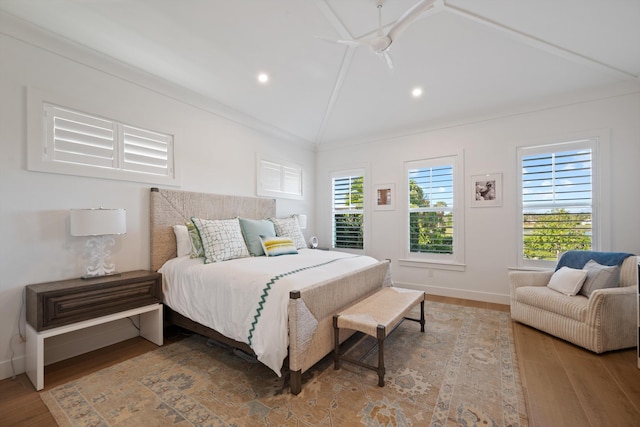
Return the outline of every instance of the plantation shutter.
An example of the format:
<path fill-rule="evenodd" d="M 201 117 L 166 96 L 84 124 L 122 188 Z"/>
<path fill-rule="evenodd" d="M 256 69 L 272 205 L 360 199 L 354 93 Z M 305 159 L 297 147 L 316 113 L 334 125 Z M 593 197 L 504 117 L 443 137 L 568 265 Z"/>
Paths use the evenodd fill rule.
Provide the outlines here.
<path fill-rule="evenodd" d="M 294 164 L 287 164 L 263 159 L 258 155 L 257 164 L 257 194 L 261 196 L 278 197 L 301 199 L 302 197 L 303 183 L 302 179 L 303 175 L 302 167 Z"/>
<path fill-rule="evenodd" d="M 364 210 L 363 179 L 363 175 L 350 175 L 346 176 L 334 177 L 332 185 L 333 191 L 333 248 L 364 249 L 363 228 L 363 214 Z"/>
<path fill-rule="evenodd" d="M 57 161 L 112 168 L 116 167 L 115 131 L 113 122 L 64 109 L 50 105 L 45 105 L 45 113 L 49 137 L 47 142 L 46 153 L 47 160 Z"/>
<path fill-rule="evenodd" d="M 409 247 L 411 253 L 453 254 L 454 188 L 454 172 L 453 165 L 444 165 L 442 166 L 430 166 L 413 169 L 409 169 Z"/>
<path fill-rule="evenodd" d="M 76 165 L 89 166 L 170 178 L 173 174 L 173 136 L 131 126 L 45 103 L 44 110 L 46 125 L 46 142 L 45 157 L 47 161 L 70 163 Z"/>
<path fill-rule="evenodd" d="M 172 148 L 172 138 L 171 136 L 145 130 L 125 125 L 122 125 L 123 156 L 122 169 L 158 175 L 167 175 L 170 169 Z"/>
<path fill-rule="evenodd" d="M 593 201 L 592 186 L 593 170 L 592 149 L 584 144 L 572 143 L 580 148 L 560 151 L 538 153 L 521 156 L 522 172 L 521 182 L 522 188 L 523 259 L 555 260 L 560 252 L 571 250 L 588 250 L 592 248 Z"/>

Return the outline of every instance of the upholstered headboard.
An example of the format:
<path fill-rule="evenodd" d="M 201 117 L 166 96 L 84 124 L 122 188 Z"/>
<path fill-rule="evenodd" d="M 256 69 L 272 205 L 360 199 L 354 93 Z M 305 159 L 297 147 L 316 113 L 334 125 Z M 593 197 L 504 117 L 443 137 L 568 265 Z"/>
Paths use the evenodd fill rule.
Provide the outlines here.
<path fill-rule="evenodd" d="M 271 199 L 241 196 L 221 195 L 174 190 L 151 188 L 150 203 L 150 209 L 151 271 L 156 271 L 168 260 L 177 255 L 176 243 L 173 226 L 177 224 L 185 224 L 192 216 L 209 219 L 225 219 L 239 217 L 254 219 L 263 219 L 276 216 L 276 201 Z"/>

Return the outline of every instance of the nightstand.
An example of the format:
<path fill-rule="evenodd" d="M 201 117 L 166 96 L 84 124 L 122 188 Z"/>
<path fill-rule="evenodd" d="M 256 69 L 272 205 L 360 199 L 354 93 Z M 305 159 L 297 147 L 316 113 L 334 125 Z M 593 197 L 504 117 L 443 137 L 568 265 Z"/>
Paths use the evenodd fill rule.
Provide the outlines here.
<path fill-rule="evenodd" d="M 26 373 L 37 390 L 44 388 L 44 348 L 46 339 L 55 336 L 97 325 L 133 316 L 139 315 L 139 324 L 140 336 L 160 346 L 163 342 L 163 320 L 161 299 L 161 274 L 140 270 L 92 279 L 74 279 L 29 285 L 26 288 Z"/>

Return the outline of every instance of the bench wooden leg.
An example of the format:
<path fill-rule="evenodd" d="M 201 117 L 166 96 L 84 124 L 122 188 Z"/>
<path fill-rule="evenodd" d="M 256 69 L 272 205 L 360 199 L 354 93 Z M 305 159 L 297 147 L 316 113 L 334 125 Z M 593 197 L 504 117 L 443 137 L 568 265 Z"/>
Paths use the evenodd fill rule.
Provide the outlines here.
<path fill-rule="evenodd" d="M 420 318 L 421 332 L 425 332 L 425 321 L 424 304 L 424 300 L 420 302 L 421 310 L 421 314 Z"/>
<path fill-rule="evenodd" d="M 379 379 L 378 384 L 379 387 L 384 387 L 384 377 L 385 373 L 384 360 L 384 341 L 386 334 L 385 327 L 379 324 L 377 328 L 378 348 L 378 367 L 377 371 Z"/>

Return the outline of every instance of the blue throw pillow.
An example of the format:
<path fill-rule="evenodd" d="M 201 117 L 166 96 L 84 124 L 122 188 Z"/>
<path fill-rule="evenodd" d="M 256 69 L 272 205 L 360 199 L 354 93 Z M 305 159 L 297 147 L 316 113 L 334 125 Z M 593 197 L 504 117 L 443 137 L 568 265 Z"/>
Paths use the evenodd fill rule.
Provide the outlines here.
<path fill-rule="evenodd" d="M 265 255 L 262 244 L 260 240 L 260 235 L 272 237 L 276 236 L 274 225 L 270 220 L 255 220 L 243 218 L 239 218 L 240 226 L 247 246 L 250 254 L 253 256 L 260 256 Z"/>

